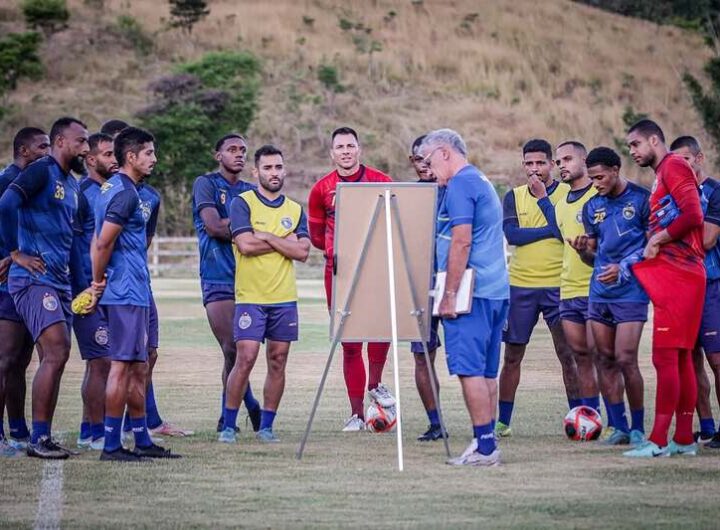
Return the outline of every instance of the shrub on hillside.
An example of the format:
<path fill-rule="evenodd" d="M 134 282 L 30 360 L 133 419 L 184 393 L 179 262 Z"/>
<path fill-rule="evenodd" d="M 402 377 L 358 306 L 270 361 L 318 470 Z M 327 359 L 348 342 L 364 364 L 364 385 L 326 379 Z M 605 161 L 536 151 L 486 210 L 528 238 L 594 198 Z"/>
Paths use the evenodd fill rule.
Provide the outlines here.
<path fill-rule="evenodd" d="M 149 55 L 153 48 L 153 40 L 146 32 L 138 20 L 130 15 L 120 15 L 117 18 L 113 29 L 129 42 L 136 51 L 141 55 Z"/>
<path fill-rule="evenodd" d="M 37 79 L 41 77 L 43 72 L 43 66 L 39 55 L 40 35 L 34 32 L 25 33 L 10 33 L 0 39 L 0 96 L 4 96 L 10 91 L 16 89 L 18 81 L 22 78 Z"/>
<path fill-rule="evenodd" d="M 191 33 L 194 25 L 208 15 L 210 11 L 205 0 L 169 0 L 171 18 L 170 25 L 173 27 L 179 27 Z"/>
<path fill-rule="evenodd" d="M 708 62 L 705 67 L 705 71 L 710 81 L 710 86 L 706 91 L 697 79 L 688 73 L 684 74 L 683 78 L 692 98 L 693 105 L 700 116 L 703 122 L 704 127 L 710 136 L 717 150 L 720 151 L 720 57 L 715 57 Z"/>
<path fill-rule="evenodd" d="M 67 8 L 66 0 L 23 0 L 21 5 L 22 11 L 28 25 L 34 29 L 40 29 L 47 35 L 66 27 L 70 14 Z"/>

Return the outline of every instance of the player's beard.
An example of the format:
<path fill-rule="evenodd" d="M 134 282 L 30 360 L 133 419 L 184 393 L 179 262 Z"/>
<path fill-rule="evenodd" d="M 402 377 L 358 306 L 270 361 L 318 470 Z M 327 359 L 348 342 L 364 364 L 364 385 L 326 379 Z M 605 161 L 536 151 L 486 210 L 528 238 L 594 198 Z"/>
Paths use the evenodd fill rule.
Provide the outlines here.
<path fill-rule="evenodd" d="M 274 193 L 279 191 L 282 189 L 284 182 L 282 179 L 279 179 L 277 184 L 272 184 L 269 179 L 261 178 L 259 180 L 260 185 L 265 189 L 270 192 Z"/>
<path fill-rule="evenodd" d="M 69 169 L 74 172 L 80 174 L 85 173 L 86 167 L 85 169 L 84 158 L 83 156 L 77 156 L 70 159 Z"/>

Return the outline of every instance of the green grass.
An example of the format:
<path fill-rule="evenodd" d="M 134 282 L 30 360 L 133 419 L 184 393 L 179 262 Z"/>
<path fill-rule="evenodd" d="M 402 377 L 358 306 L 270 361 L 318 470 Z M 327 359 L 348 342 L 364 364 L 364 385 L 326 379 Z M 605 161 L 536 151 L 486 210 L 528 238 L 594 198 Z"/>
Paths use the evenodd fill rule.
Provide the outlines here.
<path fill-rule="evenodd" d="M 327 314 L 324 304 L 316 300 L 301 304 L 301 341 L 293 347 L 288 367 L 287 387 L 275 428 L 283 442 L 272 446 L 258 444 L 244 426 L 238 446 L 219 446 L 214 430 L 220 399 L 220 354 L 209 331 L 199 299 L 165 298 L 160 293 L 161 351 L 155 378 L 160 410 L 165 418 L 198 432 L 192 438 L 166 440 L 166 444 L 185 456 L 184 460 L 133 465 L 109 465 L 97 461 L 97 454 L 85 454 L 64 462 L 63 528 L 142 527 L 305 527 L 320 528 L 377 526 L 404 528 L 473 527 L 569 528 L 582 527 L 716 527 L 719 514 L 716 483 L 720 467 L 720 454 L 704 453 L 696 458 L 636 462 L 622 459 L 620 451 L 595 444 L 576 444 L 563 439 L 560 424 L 567 407 L 558 368 L 545 327 L 539 326 L 528 352 L 513 422 L 514 437 L 501 442 L 506 465 L 496 469 L 454 469 L 445 465 L 442 445 L 413 442 L 427 423 L 413 384 L 413 361 L 406 345 L 400 348 L 401 382 L 406 471 L 396 472 L 395 435 L 345 434 L 338 432 L 347 413 L 340 357 L 336 358 L 303 461 L 293 458 L 327 354 Z M 34 521 L 43 462 L 29 459 L 0 460 L 0 528 L 31 527 Z M 64 377 L 54 428 L 70 442 L 75 438 L 80 415 L 79 384 L 83 366 L 74 352 Z M 449 377 L 442 359 L 439 365 L 442 393 L 453 453 L 461 451 L 469 441 L 471 432 L 457 380 Z M 649 342 L 646 335 L 642 348 L 642 367 L 647 383 L 647 403 L 652 404 L 655 377 L 649 362 Z M 252 379 L 256 392 L 261 392 L 265 363 L 259 363 Z M 385 379 L 392 381 L 391 363 Z"/>

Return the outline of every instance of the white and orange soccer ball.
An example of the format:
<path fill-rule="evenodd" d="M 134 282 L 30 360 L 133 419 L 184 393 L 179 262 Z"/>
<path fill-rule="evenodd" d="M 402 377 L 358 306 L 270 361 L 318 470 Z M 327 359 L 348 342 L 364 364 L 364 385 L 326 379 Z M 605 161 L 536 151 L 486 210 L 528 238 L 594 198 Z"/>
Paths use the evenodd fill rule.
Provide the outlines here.
<path fill-rule="evenodd" d="M 372 399 L 365 416 L 367 429 L 372 432 L 378 433 L 389 432 L 394 429 L 397 420 L 396 415 L 396 410 L 395 405 L 388 407 L 384 407 Z"/>
<path fill-rule="evenodd" d="M 599 413 L 594 408 L 586 406 L 579 406 L 570 410 L 563 420 L 563 424 L 564 430 L 569 439 L 576 441 L 593 441 L 599 438 L 602 431 L 602 419 Z"/>

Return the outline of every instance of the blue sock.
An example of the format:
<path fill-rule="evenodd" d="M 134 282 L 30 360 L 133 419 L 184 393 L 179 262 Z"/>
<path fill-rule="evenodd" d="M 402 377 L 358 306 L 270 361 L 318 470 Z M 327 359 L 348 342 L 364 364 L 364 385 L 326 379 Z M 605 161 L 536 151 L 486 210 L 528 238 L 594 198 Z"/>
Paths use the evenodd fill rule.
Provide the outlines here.
<path fill-rule="evenodd" d="M 639 431 L 643 433 L 645 432 L 644 427 L 644 408 L 635 410 L 631 410 L 631 429 Z"/>
<path fill-rule="evenodd" d="M 627 433 L 629 432 L 629 428 L 626 415 L 624 402 L 619 402 L 619 403 L 610 405 L 610 414 L 613 418 L 614 428 L 620 431 Z"/>
<path fill-rule="evenodd" d="M 148 447 L 152 445 L 152 441 L 147 428 L 146 416 L 142 416 L 137 418 L 130 418 L 130 424 L 134 435 L 136 447 Z"/>
<path fill-rule="evenodd" d="M 585 405 L 594 409 L 600 413 L 600 400 L 599 396 L 594 396 L 592 397 L 584 398 L 584 405 Z"/>
<path fill-rule="evenodd" d="M 571 409 L 575 408 L 584 404 L 582 399 L 578 398 L 568 398 L 568 404 L 570 409 Z"/>
<path fill-rule="evenodd" d="M 431 426 L 439 426 L 440 424 L 439 415 L 437 409 L 427 410 L 427 416 Z"/>
<path fill-rule="evenodd" d="M 80 426 L 80 430 L 79 437 L 82 439 L 86 439 L 92 436 L 91 428 L 91 424 L 92 423 L 83 421 Z"/>
<path fill-rule="evenodd" d="M 223 425 L 224 423 L 224 419 L 226 400 L 226 392 L 227 391 L 223 390 L 221 398 L 221 410 L 220 419 L 222 423 Z"/>
<path fill-rule="evenodd" d="M 122 417 L 115 417 L 105 416 L 104 427 L 104 451 L 111 452 L 120 449 L 121 447 Z"/>
<path fill-rule="evenodd" d="M 159 427 L 163 422 L 159 414 L 155 398 L 153 385 L 151 381 L 148 387 L 146 394 L 146 407 L 147 427 L 151 429 Z"/>
<path fill-rule="evenodd" d="M 91 432 L 92 440 L 94 441 L 104 437 L 105 432 L 103 423 L 99 423 L 97 424 L 92 424 L 91 427 Z"/>
<path fill-rule="evenodd" d="M 610 410 L 611 406 L 608 400 L 604 397 L 602 397 L 606 412 L 606 415 L 608 419 L 608 427 L 615 427 L 614 420 Z"/>
<path fill-rule="evenodd" d="M 510 425 L 511 420 L 514 406 L 514 402 L 506 401 L 499 401 L 499 414 L 498 421 L 508 426 Z"/>
<path fill-rule="evenodd" d="M 236 427 L 237 417 L 239 409 L 233 409 L 226 407 L 224 415 L 224 424 L 223 428 L 229 428 L 233 429 Z"/>
<path fill-rule="evenodd" d="M 704 434 L 715 434 L 714 420 L 711 416 L 710 418 L 700 418 L 700 431 Z"/>
<path fill-rule="evenodd" d="M 122 430 L 125 432 L 129 432 L 131 431 L 131 427 L 129 413 L 126 409 L 126 411 L 124 417 Z"/>
<path fill-rule="evenodd" d="M 32 430 L 31 443 L 37 443 L 41 436 L 50 435 L 50 426 L 49 422 L 43 421 L 32 421 Z"/>
<path fill-rule="evenodd" d="M 27 439 L 30 435 L 27 424 L 26 420 L 23 416 L 22 418 L 8 418 L 9 428 L 9 432 L 11 437 L 17 439 Z"/>
<path fill-rule="evenodd" d="M 489 455 L 496 449 L 496 443 L 495 436 L 493 431 L 492 422 L 486 424 L 473 427 L 475 438 L 477 439 L 478 445 L 477 451 L 481 454 L 485 455 Z"/>
<path fill-rule="evenodd" d="M 261 415 L 260 430 L 264 429 L 268 429 L 272 430 L 274 420 L 276 416 L 277 411 L 261 410 Z"/>
<path fill-rule="evenodd" d="M 494 431 L 496 423 L 496 419 L 492 419 L 491 423 L 493 431 Z"/>
<path fill-rule="evenodd" d="M 243 398 L 243 401 L 248 411 L 257 409 L 261 406 L 254 396 L 249 382 L 246 391 Z"/>

